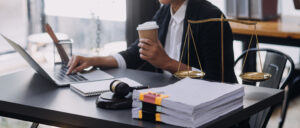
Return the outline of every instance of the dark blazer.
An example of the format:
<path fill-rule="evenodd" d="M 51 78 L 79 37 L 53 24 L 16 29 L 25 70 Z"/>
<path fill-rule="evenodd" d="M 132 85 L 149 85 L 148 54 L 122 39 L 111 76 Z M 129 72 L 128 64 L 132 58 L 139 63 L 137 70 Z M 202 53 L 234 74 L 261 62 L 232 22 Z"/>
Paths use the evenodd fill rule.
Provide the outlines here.
<path fill-rule="evenodd" d="M 192 24 L 191 26 L 195 40 L 198 53 L 200 58 L 201 64 L 203 69 L 206 74 L 204 79 L 208 80 L 217 81 L 221 81 L 221 26 L 220 22 L 208 22 L 210 23 L 196 24 Z M 187 20 L 201 20 L 211 18 L 220 18 L 223 13 L 215 6 L 209 2 L 205 0 L 189 0 L 187 6 L 186 13 L 184 21 L 184 31 L 183 33 L 181 50 L 183 49 L 183 45 L 185 37 L 187 26 Z M 229 23 L 225 22 L 224 25 L 224 52 L 225 82 L 233 83 L 237 82 L 236 77 L 234 73 L 234 63 L 233 42 L 233 38 L 231 29 Z M 138 69 L 149 71 L 161 72 L 161 69 L 157 69 L 149 63 L 143 60 L 139 56 L 139 47 L 136 45 L 140 42 L 137 40 L 125 51 L 119 53 L 124 57 L 127 65 L 127 68 Z M 158 10 L 153 19 L 159 25 L 159 29 L 158 33 L 159 39 L 164 46 L 166 37 L 168 30 L 169 23 L 171 14 L 170 13 L 170 5 L 164 5 Z M 191 39 L 190 52 L 190 64 L 192 67 L 199 68 L 199 66 L 193 44 Z M 184 53 L 182 62 L 187 64 L 187 47 L 185 47 L 185 51 Z"/>

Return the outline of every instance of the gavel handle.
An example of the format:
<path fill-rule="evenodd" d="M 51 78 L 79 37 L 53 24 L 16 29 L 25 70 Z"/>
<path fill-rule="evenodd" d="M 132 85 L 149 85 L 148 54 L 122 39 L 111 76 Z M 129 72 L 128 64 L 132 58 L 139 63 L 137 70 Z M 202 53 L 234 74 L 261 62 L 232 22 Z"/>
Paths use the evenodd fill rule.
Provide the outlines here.
<path fill-rule="evenodd" d="M 135 90 L 146 89 L 150 87 L 148 86 L 138 86 L 136 87 L 131 87 L 131 91 Z"/>

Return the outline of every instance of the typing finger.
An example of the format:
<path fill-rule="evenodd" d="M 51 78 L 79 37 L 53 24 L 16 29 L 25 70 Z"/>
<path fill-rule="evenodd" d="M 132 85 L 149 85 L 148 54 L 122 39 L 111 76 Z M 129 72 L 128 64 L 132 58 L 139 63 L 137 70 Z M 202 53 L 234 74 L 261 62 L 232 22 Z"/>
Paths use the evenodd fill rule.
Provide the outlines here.
<path fill-rule="evenodd" d="M 68 66 L 69 68 L 72 63 L 74 59 L 74 56 L 72 56 L 67 65 L 67 68 Z"/>
<path fill-rule="evenodd" d="M 73 61 L 70 66 L 67 72 L 67 74 L 73 73 L 71 72 L 77 67 L 79 63 L 79 60 L 76 56 L 73 60 Z"/>
<path fill-rule="evenodd" d="M 73 73 L 79 72 L 86 68 L 87 66 L 83 64 L 84 65 L 81 65 L 77 67 L 73 70 Z"/>

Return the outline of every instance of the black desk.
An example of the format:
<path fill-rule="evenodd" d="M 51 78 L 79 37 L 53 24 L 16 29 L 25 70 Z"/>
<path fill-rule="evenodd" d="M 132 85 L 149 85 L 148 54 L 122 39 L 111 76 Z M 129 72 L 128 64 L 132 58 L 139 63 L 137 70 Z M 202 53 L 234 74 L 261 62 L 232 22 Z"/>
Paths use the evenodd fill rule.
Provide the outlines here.
<path fill-rule="evenodd" d="M 72 91 L 67 87 L 59 88 L 51 84 L 46 80 L 34 73 L 32 69 L 0 77 L 0 116 L 4 116 L 18 119 L 57 126 L 70 127 L 107 127 L 111 128 L 118 127 L 145 127 L 170 128 L 175 126 L 159 123 L 155 123 L 132 119 L 130 109 L 124 110 L 105 110 L 96 107 L 95 103 L 96 97 L 83 97 Z M 246 86 L 245 90 L 246 94 L 244 98 L 244 108 L 230 113 L 213 121 L 205 125 L 209 127 L 226 127 L 236 123 L 263 109 L 275 104 L 281 103 L 284 94 L 283 91 L 279 90 L 264 88 L 259 88 L 250 86 Z M 161 74 L 140 71 L 132 70 L 127 70 L 111 69 L 106 71 L 116 77 L 125 76 L 144 84 L 148 84 L 152 87 L 160 86 L 175 82 L 176 78 L 171 78 Z"/>

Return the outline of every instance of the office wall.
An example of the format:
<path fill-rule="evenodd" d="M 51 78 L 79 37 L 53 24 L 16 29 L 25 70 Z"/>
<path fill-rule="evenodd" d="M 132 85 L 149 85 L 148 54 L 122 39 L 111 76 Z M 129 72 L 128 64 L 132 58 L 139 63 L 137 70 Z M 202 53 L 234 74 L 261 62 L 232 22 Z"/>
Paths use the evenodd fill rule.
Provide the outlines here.
<path fill-rule="evenodd" d="M 293 0 L 279 0 L 279 3 L 281 3 L 281 11 L 282 15 L 287 15 L 300 16 L 300 10 L 296 10 L 294 7 L 294 5 Z"/>
<path fill-rule="evenodd" d="M 279 0 L 278 3 L 279 3 L 278 8 L 279 9 L 278 11 L 280 15 L 285 16 L 300 16 L 300 10 L 296 10 L 294 7 L 294 5 L 293 0 Z M 299 57 L 300 53 L 299 47 L 282 46 L 266 44 L 261 43 L 261 48 L 270 48 L 279 50 L 291 56 L 295 62 L 296 63 L 300 62 L 299 61 Z M 213 4 L 217 6 L 224 12 L 225 8 L 225 1 L 227 0 L 207 0 L 209 1 L 213 3 Z M 241 54 L 242 50 L 242 48 L 241 50 L 242 45 L 239 41 L 235 41 L 234 46 L 235 57 L 236 57 Z"/>
<path fill-rule="evenodd" d="M 281 15 L 282 16 L 300 16 L 300 10 L 296 10 L 294 7 L 294 5 L 293 0 L 279 0 L 279 12 Z M 263 44 L 262 47 L 263 48 L 271 48 L 279 50 L 283 52 L 284 53 L 289 54 L 287 55 L 291 56 L 295 63 L 299 63 L 299 58 L 300 52 L 299 47 L 284 46 L 272 45 L 267 44 Z M 299 24 L 300 26 L 300 23 Z"/>
<path fill-rule="evenodd" d="M 289 15 L 300 16 L 300 10 L 296 10 L 294 7 L 294 5 L 293 0 L 280 0 L 278 1 L 279 3 L 279 13 L 282 15 Z M 213 3 L 213 4 L 217 6 L 224 12 L 225 6 L 225 4 L 224 4 L 226 0 L 207 0 L 209 1 Z"/>

